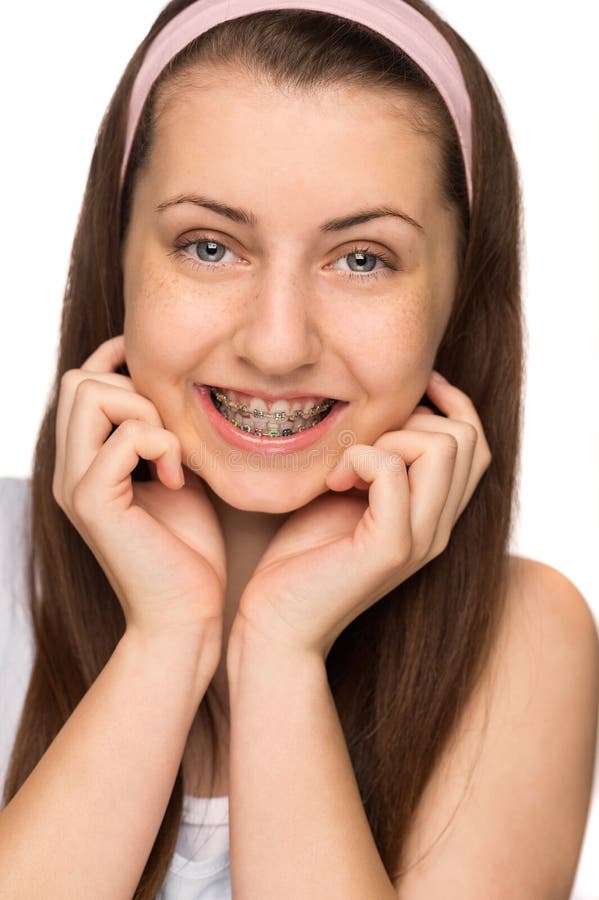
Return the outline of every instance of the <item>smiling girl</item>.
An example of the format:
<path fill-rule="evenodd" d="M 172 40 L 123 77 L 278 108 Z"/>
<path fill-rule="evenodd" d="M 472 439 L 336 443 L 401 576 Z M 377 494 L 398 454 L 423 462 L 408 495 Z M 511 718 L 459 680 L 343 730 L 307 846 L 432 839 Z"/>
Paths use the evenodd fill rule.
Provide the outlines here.
<path fill-rule="evenodd" d="M 574 584 L 550 566 L 510 555 L 520 442 L 523 351 L 520 282 L 521 208 L 517 168 L 502 107 L 479 60 L 464 41 L 424 0 L 340 3 L 174 0 L 164 9 L 128 65 L 100 128 L 71 257 L 54 393 L 41 426 L 31 484 L 4 486 L 3 518 L 15 530 L 18 510 L 29 542 L 25 583 L 34 655 L 15 708 L 0 818 L 0 896 L 252 900 L 568 900 L 583 838 L 591 788 L 597 719 L 599 648 L 590 608 Z M 25 655 L 14 650 L 1 666 L 25 672 Z M 5 548 L 5 572 L 19 556 Z"/>

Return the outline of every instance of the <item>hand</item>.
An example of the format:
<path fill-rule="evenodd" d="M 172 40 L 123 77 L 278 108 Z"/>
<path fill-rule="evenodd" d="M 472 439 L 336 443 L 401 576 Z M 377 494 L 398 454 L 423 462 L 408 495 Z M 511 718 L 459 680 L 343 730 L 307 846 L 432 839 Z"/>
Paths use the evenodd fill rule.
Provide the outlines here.
<path fill-rule="evenodd" d="M 248 629 L 255 635 L 297 649 L 326 656 L 337 637 L 351 621 L 446 549 L 455 523 L 472 496 L 492 457 L 478 416 L 469 397 L 451 384 L 429 380 L 426 391 L 445 418 L 419 405 L 401 430 L 384 433 L 372 446 L 356 444 L 348 448 L 325 482 L 331 490 L 290 515 L 268 546 L 242 596 L 233 631 Z"/>
<path fill-rule="evenodd" d="M 209 630 L 212 639 L 222 633 L 226 572 L 224 542 L 216 514 L 200 482 L 182 484 L 181 446 L 178 437 L 165 429 L 154 403 L 136 392 L 131 378 L 114 372 L 125 360 L 124 334 L 102 343 L 78 369 L 70 369 L 62 377 L 56 420 L 56 460 L 52 488 L 53 496 L 92 551 L 120 601 L 128 628 L 149 637 L 196 641 L 200 630 Z M 132 482 L 131 473 L 141 458 L 155 461 L 156 481 Z M 222 650 L 216 639 L 209 642 L 215 669 Z"/>

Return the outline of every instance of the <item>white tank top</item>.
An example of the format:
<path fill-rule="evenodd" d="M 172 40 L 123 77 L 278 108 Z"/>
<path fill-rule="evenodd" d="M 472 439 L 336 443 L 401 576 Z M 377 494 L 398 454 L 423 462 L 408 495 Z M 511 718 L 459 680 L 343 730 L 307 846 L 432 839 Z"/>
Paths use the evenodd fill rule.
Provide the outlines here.
<path fill-rule="evenodd" d="M 27 607 L 26 584 L 26 517 L 29 501 L 30 479 L 0 477 L 0 788 L 4 786 L 9 757 L 13 745 L 33 662 L 33 635 Z M 175 852 L 157 900 L 231 900 L 228 811 L 228 797 L 202 798 L 184 795 L 182 819 Z"/>

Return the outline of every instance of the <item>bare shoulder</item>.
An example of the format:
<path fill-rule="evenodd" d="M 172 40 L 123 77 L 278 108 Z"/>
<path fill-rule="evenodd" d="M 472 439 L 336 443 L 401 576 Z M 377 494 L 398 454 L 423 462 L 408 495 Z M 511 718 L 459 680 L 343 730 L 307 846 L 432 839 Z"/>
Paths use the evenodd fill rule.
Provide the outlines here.
<path fill-rule="evenodd" d="M 523 557 L 511 557 L 506 608 L 498 639 L 483 680 L 463 714 L 459 728 L 427 785 L 409 832 L 403 864 L 407 871 L 394 885 L 401 900 L 480 900 L 567 900 L 575 875 L 589 809 L 596 747 L 599 694 L 599 637 L 592 611 L 578 588 L 560 571 L 544 563 Z"/>
<path fill-rule="evenodd" d="M 587 648 L 590 652 L 589 663 L 596 661 L 599 656 L 599 641 L 597 627 L 590 607 L 586 599 L 574 583 L 564 574 L 557 569 L 545 563 L 525 557 L 511 556 L 510 563 L 512 572 L 508 601 L 508 611 L 513 617 L 521 614 L 525 616 L 540 617 L 541 622 L 559 627 L 555 637 L 566 640 L 570 637 L 586 638 Z"/>

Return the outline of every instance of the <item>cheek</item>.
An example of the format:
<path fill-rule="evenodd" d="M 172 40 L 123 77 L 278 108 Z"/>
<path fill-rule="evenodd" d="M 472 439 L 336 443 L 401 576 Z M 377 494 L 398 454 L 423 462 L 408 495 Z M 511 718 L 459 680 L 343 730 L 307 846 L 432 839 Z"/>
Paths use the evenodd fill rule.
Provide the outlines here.
<path fill-rule="evenodd" d="M 227 317 L 227 309 L 233 302 L 229 288 L 224 288 L 220 291 L 210 292 L 199 287 L 197 282 L 146 264 L 135 284 L 135 289 L 126 298 L 126 319 L 130 324 L 130 328 L 151 344 L 160 346 L 167 341 L 174 342 L 182 353 L 188 345 L 194 346 L 204 335 L 217 334 Z"/>
<path fill-rule="evenodd" d="M 398 379 L 403 380 L 406 376 L 411 377 L 427 367 L 434 357 L 435 329 L 434 318 L 429 298 L 420 291 L 404 291 L 400 297 L 384 302 L 379 309 L 374 306 L 371 313 L 363 316 L 359 322 L 349 316 L 343 318 L 345 325 L 344 337 L 345 357 L 361 361 L 361 369 L 365 375 L 370 372 L 369 381 L 396 383 Z"/>
<path fill-rule="evenodd" d="M 354 349 L 354 360 L 359 361 L 359 367 L 354 368 L 354 374 L 362 389 L 369 397 L 363 422 L 369 439 L 377 439 L 383 431 L 402 427 L 422 398 L 435 355 L 436 321 L 429 294 L 419 290 L 404 293 L 393 306 L 389 305 L 383 314 L 373 316 L 363 330 L 363 340 Z"/>
<path fill-rule="evenodd" d="M 130 355 L 156 368 L 182 368 L 187 361 L 185 355 L 196 357 L 202 342 L 202 335 L 210 334 L 201 301 L 193 291 L 178 279 L 147 267 L 135 285 L 135 291 L 126 296 L 125 317 L 125 337 L 127 350 Z"/>

